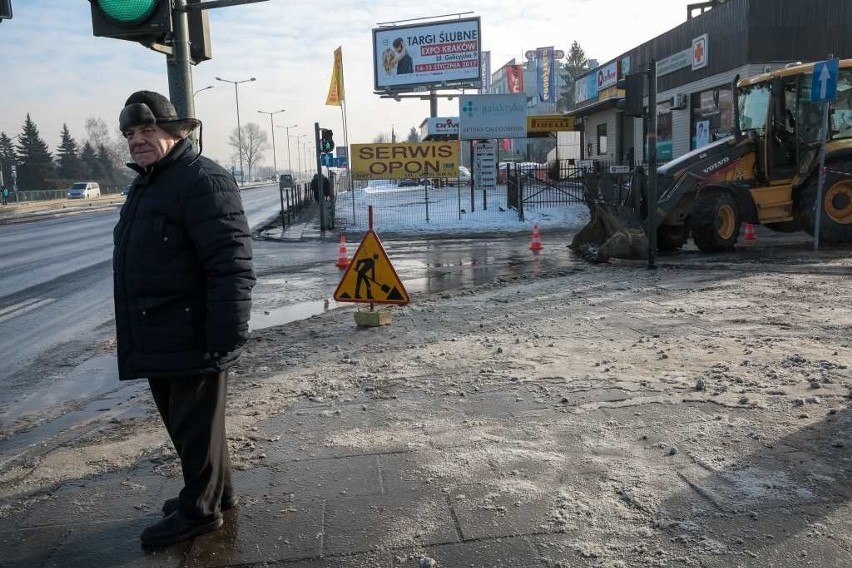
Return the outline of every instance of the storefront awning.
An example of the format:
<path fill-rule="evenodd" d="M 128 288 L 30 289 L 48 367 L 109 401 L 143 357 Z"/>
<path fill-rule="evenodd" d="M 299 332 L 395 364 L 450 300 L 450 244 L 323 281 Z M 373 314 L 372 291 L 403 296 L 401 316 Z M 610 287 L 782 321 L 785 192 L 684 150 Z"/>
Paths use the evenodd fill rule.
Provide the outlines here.
<path fill-rule="evenodd" d="M 613 96 L 593 103 L 580 108 L 573 109 L 566 112 L 566 116 L 581 117 L 587 116 L 616 107 L 618 101 L 624 97 Z"/>

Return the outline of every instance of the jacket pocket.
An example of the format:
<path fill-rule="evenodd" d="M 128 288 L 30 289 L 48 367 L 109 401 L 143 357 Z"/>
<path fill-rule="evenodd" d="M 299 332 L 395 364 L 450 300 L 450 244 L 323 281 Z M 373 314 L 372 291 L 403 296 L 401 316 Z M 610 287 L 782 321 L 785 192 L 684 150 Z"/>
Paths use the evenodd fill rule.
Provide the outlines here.
<path fill-rule="evenodd" d="M 137 340 L 143 352 L 155 354 L 171 353 L 185 351 L 201 347 L 203 343 L 197 333 L 196 316 L 191 299 L 184 295 L 172 295 L 152 298 L 141 298 L 136 301 L 134 318 L 136 322 Z"/>

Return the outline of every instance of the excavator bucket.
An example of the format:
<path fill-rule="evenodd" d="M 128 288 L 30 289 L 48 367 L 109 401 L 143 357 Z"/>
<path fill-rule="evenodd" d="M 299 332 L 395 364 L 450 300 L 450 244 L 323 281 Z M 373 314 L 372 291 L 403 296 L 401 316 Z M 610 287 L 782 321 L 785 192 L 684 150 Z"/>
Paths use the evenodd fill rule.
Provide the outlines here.
<path fill-rule="evenodd" d="M 590 210 L 590 221 L 574 238 L 569 246 L 577 254 L 589 262 L 598 263 L 606 262 L 611 258 L 636 259 L 647 258 L 649 245 L 638 214 L 640 189 L 639 184 L 640 178 L 634 178 L 631 188 L 625 191 L 623 187 L 613 183 L 613 177 L 606 174 L 587 174 L 584 179 L 585 197 Z"/>

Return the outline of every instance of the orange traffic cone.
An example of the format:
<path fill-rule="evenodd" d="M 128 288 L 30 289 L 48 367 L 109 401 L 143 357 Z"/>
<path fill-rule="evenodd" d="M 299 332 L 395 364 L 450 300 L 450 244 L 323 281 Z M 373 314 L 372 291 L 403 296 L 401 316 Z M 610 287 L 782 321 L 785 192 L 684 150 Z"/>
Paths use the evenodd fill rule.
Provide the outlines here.
<path fill-rule="evenodd" d="M 744 223 L 744 241 L 756 241 L 757 237 L 755 232 L 754 225 L 750 223 Z"/>
<path fill-rule="evenodd" d="M 533 225 L 532 240 L 530 247 L 530 250 L 534 252 L 542 251 L 543 247 L 540 238 L 540 231 L 539 226 L 537 223 Z"/>
<path fill-rule="evenodd" d="M 341 232 L 339 239 L 339 251 L 338 258 L 336 264 L 337 268 L 347 268 L 350 263 L 348 256 L 346 244 L 345 235 Z"/>

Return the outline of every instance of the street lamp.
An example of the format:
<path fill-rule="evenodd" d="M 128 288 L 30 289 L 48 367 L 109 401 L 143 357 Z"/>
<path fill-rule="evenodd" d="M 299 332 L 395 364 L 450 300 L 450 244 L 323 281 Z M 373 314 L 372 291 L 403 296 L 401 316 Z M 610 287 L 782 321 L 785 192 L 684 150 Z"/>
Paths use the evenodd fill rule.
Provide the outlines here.
<path fill-rule="evenodd" d="M 274 125 L 273 116 L 276 114 L 285 112 L 285 109 L 276 111 L 270 112 L 258 110 L 258 113 L 265 114 L 269 115 L 271 128 L 273 151 L 273 156 L 274 168 L 276 179 L 278 175 L 277 164 L 276 150 L 274 129 Z"/>
<path fill-rule="evenodd" d="M 305 137 L 307 135 L 299 135 L 297 136 L 292 136 L 292 138 L 296 139 L 297 145 L 297 156 L 299 167 L 299 174 L 300 178 L 303 174 L 302 163 L 301 155 L 302 157 L 301 147 L 301 143 L 302 143 L 300 139 Z"/>
<path fill-rule="evenodd" d="M 224 79 L 219 77 L 215 77 L 218 81 L 230 83 L 234 85 L 235 90 L 236 108 L 238 128 L 238 152 L 240 164 L 241 182 L 244 183 L 243 159 L 242 148 L 241 127 L 239 109 L 238 84 L 255 81 L 256 77 L 251 77 L 250 79 L 235 81 Z"/>
<path fill-rule="evenodd" d="M 209 85 L 205 87 L 194 91 L 193 96 L 193 107 L 195 107 L 195 98 L 197 94 L 201 92 L 207 90 L 212 89 L 215 87 L 213 85 Z"/>
<path fill-rule="evenodd" d="M 296 128 L 298 125 L 295 124 L 290 126 L 278 126 L 278 128 L 286 129 L 287 140 L 288 162 L 288 169 L 292 175 L 291 153 L 290 152 L 290 140 L 291 136 L 288 131 L 292 128 Z"/>

